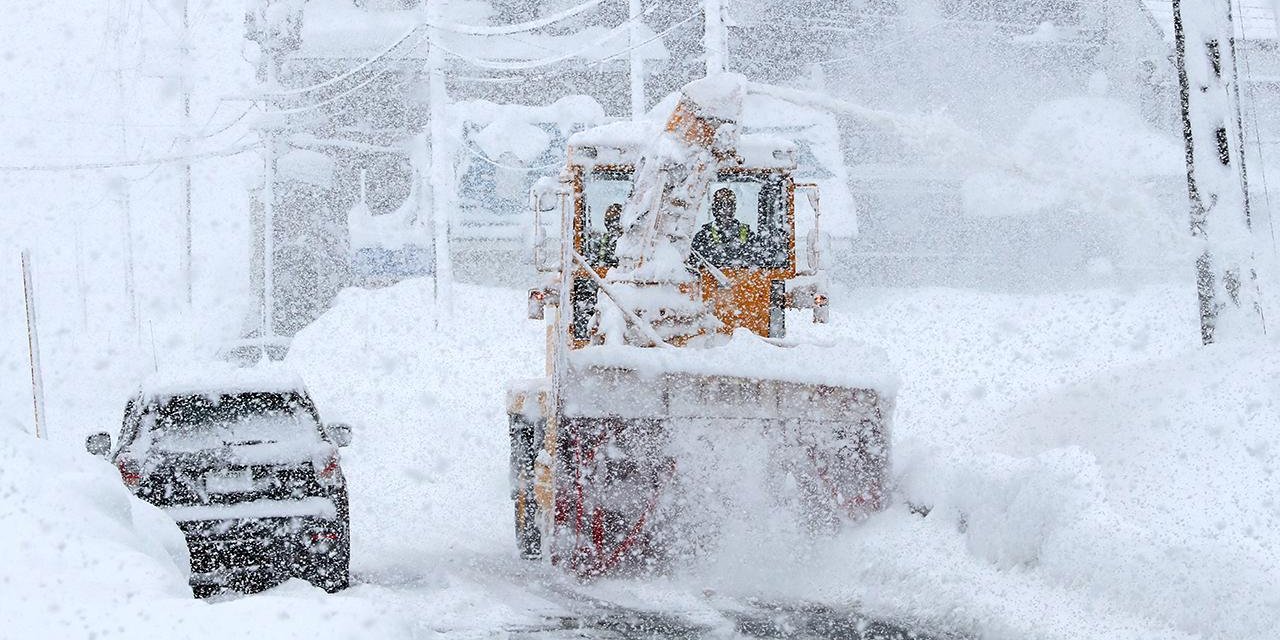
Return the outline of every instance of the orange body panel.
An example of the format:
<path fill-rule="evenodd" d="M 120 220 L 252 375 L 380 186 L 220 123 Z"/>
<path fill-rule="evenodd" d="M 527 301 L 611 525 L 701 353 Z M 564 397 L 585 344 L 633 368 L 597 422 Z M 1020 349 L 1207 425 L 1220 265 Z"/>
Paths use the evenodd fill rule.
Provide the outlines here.
<path fill-rule="evenodd" d="M 729 286 L 722 287 L 710 273 L 704 270 L 701 275 L 703 299 L 712 304 L 715 315 L 724 325 L 721 331 L 727 334 L 738 328 L 745 328 L 763 337 L 769 337 L 771 285 L 773 281 L 789 278 L 789 271 L 776 269 L 721 269 L 729 282 Z"/>

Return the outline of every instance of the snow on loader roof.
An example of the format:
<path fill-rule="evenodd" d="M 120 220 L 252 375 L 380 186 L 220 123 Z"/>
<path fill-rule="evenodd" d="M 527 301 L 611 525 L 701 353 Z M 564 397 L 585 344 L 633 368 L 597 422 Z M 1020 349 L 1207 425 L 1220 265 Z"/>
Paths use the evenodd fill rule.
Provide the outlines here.
<path fill-rule="evenodd" d="M 611 165 L 634 166 L 657 139 L 654 133 L 662 127 L 661 121 L 622 121 L 590 128 L 572 135 L 568 140 L 570 163 L 589 167 Z M 764 134 L 742 134 L 736 147 L 737 164 L 745 168 L 794 170 L 797 165 L 798 146 L 792 141 L 782 137 Z"/>

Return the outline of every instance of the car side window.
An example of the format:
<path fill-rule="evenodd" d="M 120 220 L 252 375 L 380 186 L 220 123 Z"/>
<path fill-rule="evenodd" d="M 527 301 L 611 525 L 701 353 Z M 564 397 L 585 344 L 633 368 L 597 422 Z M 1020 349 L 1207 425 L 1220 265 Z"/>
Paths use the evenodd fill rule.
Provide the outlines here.
<path fill-rule="evenodd" d="M 133 443 L 137 436 L 140 426 L 140 413 L 138 409 L 140 403 L 135 399 L 130 399 L 126 405 L 118 444 L 119 448 L 123 448 Z"/>

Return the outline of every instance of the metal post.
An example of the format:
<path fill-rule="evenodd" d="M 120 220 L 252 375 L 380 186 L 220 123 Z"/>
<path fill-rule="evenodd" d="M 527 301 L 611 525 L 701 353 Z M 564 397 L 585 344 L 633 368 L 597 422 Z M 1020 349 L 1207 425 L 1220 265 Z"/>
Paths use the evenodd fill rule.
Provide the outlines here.
<path fill-rule="evenodd" d="M 724 54 L 726 50 L 724 32 L 723 13 L 721 0 L 703 0 L 704 14 L 704 35 L 703 42 L 706 59 L 706 72 L 708 76 L 725 71 L 726 60 Z"/>
<path fill-rule="evenodd" d="M 21 253 L 21 264 L 28 335 L 29 356 L 32 386 L 35 437 L 45 439 L 45 413 L 42 370 L 40 360 L 36 308 L 32 275 L 30 252 L 24 249 Z"/>
<path fill-rule="evenodd" d="M 264 163 L 264 177 L 262 194 L 263 228 L 263 268 L 262 285 L 263 289 L 261 330 L 260 337 L 266 339 L 274 336 L 274 266 L 275 232 L 274 219 L 275 197 L 274 185 L 276 176 L 277 160 L 277 132 L 274 123 L 268 123 L 265 132 Z M 266 87 L 273 91 L 278 90 L 278 74 L 283 54 L 278 51 L 272 51 L 266 70 Z"/>
<path fill-rule="evenodd" d="M 1271 0 L 1271 4 L 1273 15 L 1273 19 L 1278 33 L 1280 33 L 1280 0 Z"/>
<path fill-rule="evenodd" d="M 646 106 L 644 68 L 644 60 L 640 47 L 640 29 L 642 11 L 641 0 L 629 0 L 630 72 L 631 114 L 633 120 L 638 120 L 643 116 Z"/>
<path fill-rule="evenodd" d="M 192 266 L 192 169 L 190 160 L 192 137 L 190 128 L 191 120 L 191 88 L 189 80 L 190 52 L 190 35 L 189 0 L 183 0 L 181 13 L 180 74 L 182 110 L 182 137 L 185 160 L 182 164 L 182 219 L 183 231 L 182 276 L 184 280 L 185 299 L 189 306 L 192 302 L 193 275 Z"/>
<path fill-rule="evenodd" d="M 427 9 L 429 36 L 428 64 L 430 104 L 430 147 L 431 157 L 429 179 L 432 201 L 434 252 L 435 256 L 436 314 L 437 321 L 449 319 L 452 301 L 452 268 L 450 250 L 450 200 L 448 191 L 451 187 L 450 175 L 453 167 L 447 153 L 446 138 L 447 132 L 446 123 L 448 98 L 443 76 L 444 70 L 444 52 L 438 44 L 440 37 L 439 25 L 445 0 L 428 0 Z"/>
<path fill-rule="evenodd" d="M 263 293 L 261 338 L 269 338 L 274 336 L 274 214 L 275 197 L 274 187 L 276 168 L 276 131 L 270 128 L 266 133 L 266 143 L 264 151 L 264 182 L 262 195 L 263 207 Z"/>
<path fill-rule="evenodd" d="M 1238 86 L 1238 74 L 1231 0 L 1172 0 L 1176 51 L 1192 235 L 1201 242 L 1202 249 L 1196 265 L 1202 343 L 1208 345 L 1226 338 L 1256 337 L 1266 333 L 1253 258 L 1250 212 Z"/>

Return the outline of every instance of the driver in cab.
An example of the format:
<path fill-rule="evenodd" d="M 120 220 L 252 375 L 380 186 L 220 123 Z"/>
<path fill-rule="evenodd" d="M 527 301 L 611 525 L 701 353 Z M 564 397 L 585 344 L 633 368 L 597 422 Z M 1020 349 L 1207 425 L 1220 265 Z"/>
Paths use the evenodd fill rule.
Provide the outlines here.
<path fill-rule="evenodd" d="M 705 224 L 695 236 L 693 242 L 693 250 L 717 268 L 737 268 L 749 266 L 751 249 L 754 242 L 754 236 L 749 226 L 735 219 L 736 205 L 736 195 L 728 188 L 721 188 L 714 193 L 711 206 L 712 221 Z M 700 266 L 700 262 L 695 255 L 694 266 Z"/>

